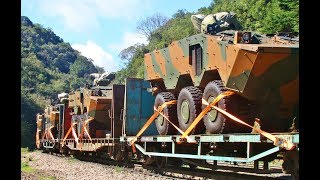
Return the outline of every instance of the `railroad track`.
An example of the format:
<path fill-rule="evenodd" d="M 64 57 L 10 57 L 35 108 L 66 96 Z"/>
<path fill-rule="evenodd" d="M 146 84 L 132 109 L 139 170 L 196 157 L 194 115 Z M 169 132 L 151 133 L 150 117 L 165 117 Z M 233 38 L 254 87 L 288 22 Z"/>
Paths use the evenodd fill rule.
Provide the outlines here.
<path fill-rule="evenodd" d="M 184 179 L 227 179 L 231 180 L 236 179 L 263 179 L 261 180 L 268 179 L 278 179 L 289 180 L 293 179 L 290 175 L 286 175 L 277 171 L 272 171 L 268 174 L 259 172 L 257 173 L 252 172 L 250 169 L 244 168 L 239 169 L 234 167 L 220 166 L 214 169 L 215 170 L 203 168 L 190 169 L 189 167 L 178 167 L 170 166 L 160 169 L 159 169 L 155 167 L 144 167 L 156 173 L 161 173 L 159 174 L 177 177 L 181 177 Z"/>
<path fill-rule="evenodd" d="M 190 169 L 188 165 L 183 165 L 182 167 L 178 167 L 169 165 L 163 168 L 159 168 L 155 166 L 147 166 L 140 162 L 117 162 L 112 159 L 102 158 L 97 159 L 97 158 L 90 156 L 75 156 L 78 160 L 92 162 L 106 165 L 117 166 L 129 168 L 132 173 L 141 173 L 148 176 L 155 177 L 164 177 L 167 179 L 226 179 L 230 180 L 253 179 L 258 179 L 265 180 L 269 179 L 290 180 L 294 180 L 294 178 L 290 175 L 282 173 L 281 166 L 277 165 L 273 165 L 269 166 L 269 170 L 263 170 L 261 163 L 258 170 L 253 169 L 253 163 L 241 164 L 234 165 L 229 162 L 218 162 L 217 166 L 212 166 L 212 168 L 205 168 L 199 167 Z M 59 154 L 55 154 L 60 157 L 64 157 L 66 156 Z"/>

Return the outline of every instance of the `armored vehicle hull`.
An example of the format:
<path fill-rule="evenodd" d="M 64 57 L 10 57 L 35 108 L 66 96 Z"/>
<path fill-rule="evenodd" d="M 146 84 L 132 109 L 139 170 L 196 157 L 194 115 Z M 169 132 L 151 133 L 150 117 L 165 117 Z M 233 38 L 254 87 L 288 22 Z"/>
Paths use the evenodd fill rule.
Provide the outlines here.
<path fill-rule="evenodd" d="M 186 123 L 201 112 L 201 106 L 198 102 L 203 96 L 205 100 L 210 101 L 220 93 L 229 90 L 234 91 L 236 95 L 222 99 L 219 106 L 241 117 L 252 125 L 254 118 L 260 118 L 263 129 L 275 132 L 280 131 L 288 131 L 293 119 L 297 116 L 299 101 L 299 44 L 288 41 L 278 41 L 273 37 L 253 36 L 246 42 L 241 41 L 243 37 L 238 37 L 246 33 L 234 32 L 230 34 L 209 35 L 202 33 L 173 42 L 166 48 L 154 51 L 145 55 L 145 79 L 151 82 L 152 86 L 159 92 L 170 92 L 178 99 L 177 110 L 178 121 L 182 129 L 186 129 L 190 123 Z M 204 117 L 204 122 L 208 133 L 233 132 L 245 130 L 235 124 L 226 122 L 226 119 L 212 109 L 210 118 L 210 114 Z M 190 99 L 185 101 L 181 100 L 179 106 L 179 97 L 188 96 L 189 93 Z M 188 107 L 195 105 L 195 111 Z M 217 124 L 211 127 L 214 120 Z M 185 95 L 180 95 L 182 91 Z M 189 117 L 185 116 L 189 113 Z"/>

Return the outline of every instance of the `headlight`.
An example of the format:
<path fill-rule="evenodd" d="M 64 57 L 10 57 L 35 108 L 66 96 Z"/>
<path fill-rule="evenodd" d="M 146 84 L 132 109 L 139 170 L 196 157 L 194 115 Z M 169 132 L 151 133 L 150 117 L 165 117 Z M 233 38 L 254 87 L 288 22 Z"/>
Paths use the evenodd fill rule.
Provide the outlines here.
<path fill-rule="evenodd" d="M 251 33 L 249 32 L 244 32 L 242 38 L 242 43 L 250 43 L 251 35 Z"/>
<path fill-rule="evenodd" d="M 251 32 L 248 32 L 236 31 L 234 37 L 234 44 L 241 43 L 247 43 L 245 44 L 251 43 Z"/>

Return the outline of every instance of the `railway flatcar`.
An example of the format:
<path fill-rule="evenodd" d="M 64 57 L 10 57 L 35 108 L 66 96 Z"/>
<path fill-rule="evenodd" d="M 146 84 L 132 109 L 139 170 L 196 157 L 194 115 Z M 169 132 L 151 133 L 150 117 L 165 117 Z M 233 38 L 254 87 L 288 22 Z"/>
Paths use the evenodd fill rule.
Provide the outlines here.
<path fill-rule="evenodd" d="M 264 162 L 264 169 L 268 169 L 268 163 L 276 158 L 283 158 L 283 163 L 282 167 L 284 172 L 299 177 L 299 149 L 298 108 L 299 76 L 298 72 L 299 56 L 299 46 L 295 39 L 289 40 L 279 35 L 270 37 L 257 35 L 250 32 L 228 31 L 213 35 L 201 33 L 172 43 L 166 48 L 154 51 L 145 55 L 145 79 L 127 78 L 124 85 L 113 84 L 114 73 L 98 75 L 94 83 L 69 94 L 61 99 L 60 103 L 50 107 L 42 114 L 37 114 L 37 130 L 36 139 L 37 147 L 46 151 L 83 156 L 91 156 L 97 159 L 107 157 L 116 161 L 141 161 L 146 165 L 156 165 L 159 169 L 171 164 L 178 165 L 187 164 L 190 168 L 201 167 L 216 167 L 218 162 L 249 163 L 254 161 L 254 168 L 259 170 L 258 161 Z"/>

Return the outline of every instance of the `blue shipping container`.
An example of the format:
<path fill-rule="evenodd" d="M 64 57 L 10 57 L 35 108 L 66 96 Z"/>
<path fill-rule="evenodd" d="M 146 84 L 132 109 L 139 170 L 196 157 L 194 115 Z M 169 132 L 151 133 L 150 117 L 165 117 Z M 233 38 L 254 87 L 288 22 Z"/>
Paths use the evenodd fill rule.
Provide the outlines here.
<path fill-rule="evenodd" d="M 124 109 L 125 115 L 125 131 L 127 136 L 132 136 L 136 135 L 146 122 L 151 116 L 154 112 L 153 108 L 154 104 L 155 97 L 151 93 L 146 90 L 151 87 L 149 82 L 142 79 L 131 78 L 127 78 L 126 82 L 125 97 L 125 111 Z M 145 131 L 142 135 L 146 136 L 151 135 L 158 135 L 158 134 L 154 121 Z"/>

